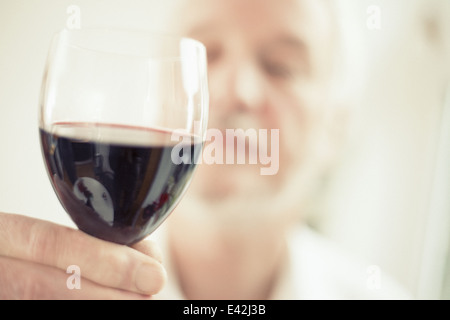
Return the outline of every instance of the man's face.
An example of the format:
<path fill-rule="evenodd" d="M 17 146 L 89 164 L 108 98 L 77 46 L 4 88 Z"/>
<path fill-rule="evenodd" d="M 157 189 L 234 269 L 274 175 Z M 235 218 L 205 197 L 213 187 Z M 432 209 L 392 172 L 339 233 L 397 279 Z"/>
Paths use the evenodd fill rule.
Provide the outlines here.
<path fill-rule="evenodd" d="M 255 203 L 263 204 L 269 200 L 284 199 L 283 194 L 293 194 L 296 202 L 302 198 L 302 190 L 321 169 L 326 152 L 328 135 L 326 124 L 328 120 L 327 95 L 332 58 L 332 30 L 329 12 L 325 0 L 190 0 L 177 17 L 183 34 L 201 41 L 207 47 L 210 97 L 210 115 L 208 127 L 220 129 L 224 138 L 226 129 L 267 129 L 269 138 L 272 129 L 279 129 L 279 142 L 270 140 L 268 145 L 259 139 L 257 146 L 246 145 L 246 150 L 262 147 L 280 153 L 276 155 L 279 160 L 279 169 L 276 175 L 262 175 L 260 170 L 263 164 L 229 164 L 201 165 L 194 177 L 190 192 L 190 196 L 200 196 L 204 202 L 229 203 L 236 209 L 239 203 Z M 235 148 L 228 142 L 223 143 L 223 155 Z"/>

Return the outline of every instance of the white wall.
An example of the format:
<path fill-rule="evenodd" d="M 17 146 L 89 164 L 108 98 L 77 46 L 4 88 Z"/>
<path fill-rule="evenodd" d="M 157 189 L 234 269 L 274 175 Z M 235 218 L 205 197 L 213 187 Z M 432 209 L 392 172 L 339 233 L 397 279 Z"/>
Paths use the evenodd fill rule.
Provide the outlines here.
<path fill-rule="evenodd" d="M 321 217 L 320 228 L 331 237 L 380 267 L 384 271 L 393 274 L 418 297 L 436 297 L 440 289 L 442 268 L 440 264 L 448 244 L 450 207 L 435 203 L 446 199 L 432 197 L 437 192 L 450 195 L 449 183 L 436 185 L 436 174 L 450 177 L 448 168 L 435 173 L 446 82 L 450 80 L 449 64 L 450 60 L 450 2 L 445 0 L 428 1 L 375 0 L 355 1 L 342 0 L 345 6 L 350 6 L 353 12 L 351 30 L 359 30 L 359 41 L 363 44 L 366 57 L 366 76 L 361 100 L 357 108 L 355 134 L 341 169 L 330 184 L 331 196 Z M 364 25 L 368 16 L 366 9 L 371 5 L 375 5 L 381 9 L 381 29 L 371 31 Z M 450 150 L 450 143 L 442 147 Z"/>
<path fill-rule="evenodd" d="M 322 204 L 324 209 L 316 218 L 321 229 L 331 237 L 395 276 L 414 292 L 418 292 L 421 274 L 427 279 L 430 268 L 421 268 L 427 239 L 436 237 L 441 248 L 445 238 L 436 227 L 428 229 L 430 218 L 430 203 L 445 80 L 449 80 L 449 41 L 445 46 L 439 43 L 440 39 L 450 39 L 449 16 L 449 0 L 340 0 L 349 7 L 353 23 L 349 25 L 362 47 L 360 54 L 367 53 L 368 62 L 364 62 L 367 78 L 363 85 L 363 99 L 357 109 L 356 137 L 347 150 L 347 155 L 334 179 L 330 183 L 330 200 Z M 69 225 L 73 225 L 62 209 L 53 192 L 45 172 L 39 146 L 37 126 L 37 113 L 40 83 L 48 46 L 52 34 L 65 27 L 68 18 L 67 9 L 72 3 L 80 7 L 82 27 L 113 25 L 144 29 L 164 30 L 164 13 L 161 6 L 174 1 L 123 0 L 119 1 L 107 0 L 0 0 L 0 210 L 25 214 Z M 366 10 L 369 5 L 377 5 L 381 10 L 381 29 L 370 31 L 366 25 L 367 15 Z M 438 29 L 441 33 L 436 42 L 429 41 L 424 23 L 429 15 L 439 20 Z M 435 253 L 427 251 L 426 259 L 433 261 Z M 438 219 L 433 225 L 441 226 L 447 221 Z M 437 289 L 433 288 L 422 289 L 432 295 Z"/>

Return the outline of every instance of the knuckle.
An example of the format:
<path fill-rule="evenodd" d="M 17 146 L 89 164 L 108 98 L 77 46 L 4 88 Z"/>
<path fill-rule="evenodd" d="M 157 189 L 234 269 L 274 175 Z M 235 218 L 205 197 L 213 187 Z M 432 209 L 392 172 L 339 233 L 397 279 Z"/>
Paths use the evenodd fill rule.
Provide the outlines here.
<path fill-rule="evenodd" d="M 41 277 L 30 268 L 25 268 L 22 262 L 11 259 L 0 257 L 0 299 L 5 300 L 28 300 L 41 298 L 43 294 L 43 287 Z"/>
<path fill-rule="evenodd" d="M 55 246 L 57 239 L 57 235 L 54 229 L 50 228 L 43 224 L 38 223 L 34 223 L 31 227 L 29 237 L 28 256 L 34 261 L 42 262 L 46 262 L 52 264 L 53 257 L 55 250 Z"/>
<path fill-rule="evenodd" d="M 96 270 L 99 278 L 101 277 L 105 283 L 112 287 L 119 288 L 124 288 L 129 287 L 128 283 L 128 275 L 130 270 L 132 270 L 132 262 L 127 254 L 119 254 L 111 252 L 106 252 L 102 255 L 102 259 L 105 263 L 103 268 Z"/>
<path fill-rule="evenodd" d="M 0 298 L 2 300 L 10 299 L 14 299 L 17 295 L 16 290 L 17 285 L 13 282 L 14 276 L 12 272 L 13 268 L 11 268 L 11 267 L 6 259 L 0 257 Z"/>
<path fill-rule="evenodd" d="M 86 246 L 80 244 L 81 238 L 76 236 L 77 231 L 67 227 L 41 223 L 34 223 L 30 229 L 29 248 L 28 256 L 34 261 L 46 264 L 47 265 L 64 269 L 67 268 L 67 260 L 70 256 L 74 257 L 86 250 Z"/>
<path fill-rule="evenodd" d="M 20 299 L 23 300 L 35 300 L 41 298 L 42 298 L 42 286 L 39 280 L 33 277 L 27 276 L 28 277 L 23 277 L 21 283 L 21 289 L 20 291 L 21 295 Z"/>
<path fill-rule="evenodd" d="M 60 278 L 56 272 L 48 273 L 43 274 L 37 271 L 35 272 L 28 272 L 22 279 L 19 284 L 20 299 L 25 300 L 33 300 L 54 299 L 58 299 L 63 298 L 62 289 L 64 291 L 62 278 Z"/>

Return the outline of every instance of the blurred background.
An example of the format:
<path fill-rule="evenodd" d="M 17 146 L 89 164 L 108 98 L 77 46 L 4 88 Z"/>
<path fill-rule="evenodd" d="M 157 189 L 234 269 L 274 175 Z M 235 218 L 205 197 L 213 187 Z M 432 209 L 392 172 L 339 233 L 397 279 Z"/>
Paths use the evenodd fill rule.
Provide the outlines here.
<path fill-rule="evenodd" d="M 394 277 L 419 299 L 450 299 L 450 17 L 450 0 L 340 0 L 335 3 L 342 29 L 345 54 L 348 58 L 344 95 L 352 96 L 354 117 L 351 128 L 350 140 L 333 175 L 323 183 L 323 191 L 311 207 L 310 224 L 324 234 Z M 74 226 L 61 207 L 48 180 L 43 163 L 38 139 L 37 114 L 41 80 L 47 52 L 52 35 L 63 28 L 83 27 L 121 27 L 167 32 L 166 22 L 177 0 L 160 1 L 152 0 L 0 0 L 0 211 L 19 213 Z"/>

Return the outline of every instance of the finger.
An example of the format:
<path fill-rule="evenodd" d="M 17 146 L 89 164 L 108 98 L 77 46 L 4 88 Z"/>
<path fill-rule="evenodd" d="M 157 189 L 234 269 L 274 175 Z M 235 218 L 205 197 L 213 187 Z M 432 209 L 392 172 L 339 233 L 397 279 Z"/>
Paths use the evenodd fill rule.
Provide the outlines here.
<path fill-rule="evenodd" d="M 73 274 L 68 274 L 59 269 L 53 268 L 43 265 L 4 257 L 0 257 L 0 300 L 65 300 L 72 299 L 93 300 L 100 299 L 123 300 L 150 299 L 151 297 L 127 291 L 102 286 L 87 279 L 79 278 L 77 287 L 71 286 Z"/>
<path fill-rule="evenodd" d="M 163 260 L 163 255 L 161 251 L 155 242 L 151 240 L 144 240 L 130 246 L 134 249 L 155 259 L 162 264 Z"/>
<path fill-rule="evenodd" d="M 75 265 L 79 267 L 84 277 L 100 285 L 126 290 L 149 295 L 155 294 L 161 290 L 166 280 L 165 270 L 157 260 L 129 247 L 101 240 L 74 229 L 61 226 L 48 222 L 19 215 L 0 213 L 0 255 L 34 262 L 58 268 L 64 271 L 71 265 Z"/>

